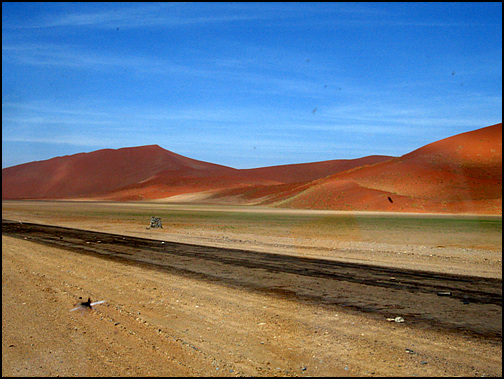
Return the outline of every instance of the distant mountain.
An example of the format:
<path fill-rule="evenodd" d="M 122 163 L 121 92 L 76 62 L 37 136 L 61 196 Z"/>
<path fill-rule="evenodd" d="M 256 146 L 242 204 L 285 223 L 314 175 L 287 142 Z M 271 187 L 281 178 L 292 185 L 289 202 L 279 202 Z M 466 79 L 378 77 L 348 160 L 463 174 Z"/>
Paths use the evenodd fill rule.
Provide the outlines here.
<path fill-rule="evenodd" d="M 401 157 L 371 156 L 357 159 L 328 161 L 267 167 L 243 170 L 191 159 L 174 153 L 155 145 L 117 149 L 107 149 L 24 164 L 2 169 L 2 199 L 84 199 L 124 201 L 158 199 L 254 204 L 297 208 L 372 211 L 475 213 L 502 214 L 502 123 L 431 143 Z"/>
<path fill-rule="evenodd" d="M 44 199 L 85 198 L 105 196 L 122 188 L 151 180 L 159 175 L 180 180 L 184 178 L 195 177 L 205 177 L 235 172 L 232 168 L 195 160 L 168 151 L 156 145 L 116 149 L 107 149 L 61 157 L 19 165 L 2 170 L 2 199 Z"/>
<path fill-rule="evenodd" d="M 361 158 L 353 159 L 330 160 L 318 162 L 286 165 L 275 166 L 260 168 L 241 170 L 244 174 L 283 183 L 294 183 L 311 181 L 322 178 L 332 174 L 344 171 L 361 166 L 387 161 L 394 157 L 388 156 L 374 155 Z"/>
<path fill-rule="evenodd" d="M 165 198 L 182 194 L 222 189 L 246 187 L 261 185 L 271 185 L 322 178 L 349 167 L 354 167 L 368 161 L 382 161 L 392 157 L 365 158 L 354 160 L 342 160 L 287 166 L 270 167 L 265 169 L 239 170 L 233 168 L 191 159 L 174 153 L 155 145 L 117 149 L 107 149 L 61 157 L 14 166 L 2 170 L 2 199 L 93 199 L 127 201 Z"/>
<path fill-rule="evenodd" d="M 277 190 L 272 204 L 285 207 L 320 209 L 421 212 L 492 213 L 502 213 L 502 123 L 464 133 L 429 144 L 403 156 L 372 165 L 364 166 L 338 173 L 328 177 L 311 182 L 308 186 L 301 186 L 296 190 L 288 189 L 285 197 Z"/>

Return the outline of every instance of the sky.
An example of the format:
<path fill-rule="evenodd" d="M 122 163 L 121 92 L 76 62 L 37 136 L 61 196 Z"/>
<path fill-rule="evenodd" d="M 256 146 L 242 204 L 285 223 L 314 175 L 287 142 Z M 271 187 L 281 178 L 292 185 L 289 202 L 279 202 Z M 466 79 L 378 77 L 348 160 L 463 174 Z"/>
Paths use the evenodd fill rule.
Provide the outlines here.
<path fill-rule="evenodd" d="M 76 153 L 154 144 L 187 157 L 240 169 L 379 155 L 400 156 L 437 140 L 502 122 L 502 2 L 494 3 L 211 3 L 54 3 L 2 2 L 2 168 Z"/>

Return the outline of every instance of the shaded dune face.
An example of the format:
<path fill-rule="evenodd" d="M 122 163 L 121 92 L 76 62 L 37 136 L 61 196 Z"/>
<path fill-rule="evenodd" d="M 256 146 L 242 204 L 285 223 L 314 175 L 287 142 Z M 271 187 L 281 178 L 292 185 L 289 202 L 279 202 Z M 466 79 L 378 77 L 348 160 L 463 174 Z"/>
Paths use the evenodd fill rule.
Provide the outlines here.
<path fill-rule="evenodd" d="M 339 173 L 313 183 L 310 189 L 287 201 L 289 205 L 297 207 L 357 210 L 381 210 L 451 212 L 502 213 L 502 123 L 477 130 L 464 133 L 429 144 L 403 156 L 384 162 Z"/>
<path fill-rule="evenodd" d="M 163 149 L 156 145 L 113 150 L 108 149 L 62 157 L 7 168 L 2 170 L 2 199 L 27 198 L 54 199 L 105 196 L 127 186 L 140 185 L 160 175 L 167 177 L 181 180 L 186 177 L 207 177 L 219 173 L 235 171 L 227 167 L 190 159 Z"/>
<path fill-rule="evenodd" d="M 370 157 L 353 160 L 340 160 L 271 167 L 261 169 L 241 170 L 191 159 L 163 149 L 156 145 L 112 150 L 108 149 L 55 158 L 49 160 L 24 164 L 2 170 L 2 199 L 74 199 L 78 198 L 124 200 L 159 199 L 186 193 L 246 187 L 275 185 L 317 179 L 350 167 L 356 167 L 363 163 L 387 160 L 393 157 Z"/>
<path fill-rule="evenodd" d="M 2 170 L 2 199 L 96 199 L 122 201 L 163 199 L 190 194 L 193 199 L 240 204 L 256 204 L 300 208 L 368 211 L 502 213 L 502 124 L 497 124 L 431 143 L 401 157 L 371 156 L 348 160 L 335 160 L 242 170 L 192 159 L 174 153 L 155 145 L 118 149 L 108 149 L 62 157 L 10 167 Z"/>

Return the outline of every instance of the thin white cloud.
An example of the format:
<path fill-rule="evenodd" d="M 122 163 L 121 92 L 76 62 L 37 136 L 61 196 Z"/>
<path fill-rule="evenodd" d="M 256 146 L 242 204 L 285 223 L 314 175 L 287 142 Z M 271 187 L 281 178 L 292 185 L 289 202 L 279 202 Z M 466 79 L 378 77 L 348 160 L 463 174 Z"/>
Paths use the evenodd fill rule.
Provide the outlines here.
<path fill-rule="evenodd" d="M 61 144 L 77 146 L 94 146 L 98 148 L 109 148 L 111 145 L 112 139 L 106 140 L 102 138 L 94 138 L 83 135 L 76 136 L 74 135 L 60 135 L 48 137 L 20 136 L 5 137 L 1 139 L 5 142 L 13 142 L 36 143 L 57 144 Z"/>
<path fill-rule="evenodd" d="M 27 44 L 3 44 L 2 49 L 3 61 L 17 63 L 34 66 L 44 66 L 48 67 L 52 66 L 88 70 L 106 70 L 111 71 L 119 68 L 128 69 L 133 69 L 138 72 L 173 74 L 186 74 L 190 73 L 194 74 L 198 72 L 185 66 L 175 64 L 165 59 L 161 60 L 153 57 L 146 57 L 130 55 L 122 55 L 104 52 L 95 52 L 81 47 L 64 44 L 57 44 L 29 43 Z"/>
<path fill-rule="evenodd" d="M 40 101 L 26 102 L 4 101 L 2 104 L 2 110 L 6 112 L 10 110 L 15 110 L 25 112 L 31 112 L 47 114 L 61 114 L 81 117 L 82 116 L 109 116 L 109 113 L 105 112 L 97 111 L 95 107 L 79 105 L 73 105 L 67 102 L 59 102 L 56 104 L 53 102 L 44 102 Z"/>
<path fill-rule="evenodd" d="M 208 157 L 224 154 L 238 156 L 243 148 L 245 161 L 251 148 L 262 149 L 263 156 L 285 158 L 300 157 L 311 160 L 336 158 L 372 141 L 377 145 L 375 153 L 397 155 L 397 148 L 406 149 L 439 139 L 441 128 L 443 137 L 502 121 L 488 119 L 502 110 L 501 85 L 501 55 L 489 50 L 469 55 L 463 50 L 451 50 L 437 59 L 424 59 L 400 44 L 410 47 L 409 41 L 395 34 L 399 43 L 392 46 L 386 40 L 374 41 L 374 27 L 384 27 L 382 36 L 427 24 L 435 25 L 434 42 L 441 27 L 457 27 L 451 20 L 440 20 L 429 14 L 418 21 L 406 11 L 413 8 L 424 13 L 429 6 L 364 3 L 191 3 L 187 4 L 141 3 L 98 3 L 46 5 L 47 11 L 16 18 L 5 17 L 3 24 L 3 60 L 5 93 L 3 97 L 3 128 L 5 141 L 70 144 L 98 147 L 116 147 L 157 143 L 176 152 L 191 156 L 191 151 L 206 152 Z M 172 42 L 161 32 L 178 33 Z M 360 42 L 354 40 L 354 34 L 371 37 Z M 202 38 L 192 44 L 192 29 Z M 109 44 L 109 36 L 117 37 L 117 44 Z M 297 38 L 285 44 L 292 32 Z M 385 58 L 379 55 L 382 42 Z M 339 29 L 357 27 L 359 31 Z"/>
<path fill-rule="evenodd" d="M 255 94 L 295 96 L 301 94 L 312 96 L 320 96 L 324 95 L 321 91 L 322 85 L 318 82 L 321 71 L 335 73 L 334 68 L 324 62 L 318 65 L 313 63 L 307 68 L 305 62 L 305 58 L 289 51 L 274 49 L 260 49 L 242 46 L 243 51 L 239 59 L 216 58 L 203 52 L 189 63 L 179 64 L 166 57 L 128 54 L 109 53 L 105 50 L 95 51 L 91 49 L 69 44 L 33 43 L 7 43 L 2 45 L 2 62 L 35 66 L 111 72 L 116 73 L 118 69 L 127 70 L 129 78 L 132 74 L 163 75 L 182 77 L 210 79 L 215 83 L 236 83 L 245 84 L 245 87 L 233 86 L 234 91 L 245 91 L 251 94 Z M 309 68 L 309 74 L 304 73 Z"/>
<path fill-rule="evenodd" d="M 112 29 L 151 27 L 176 27 L 206 24 L 227 23 L 239 21 L 248 21 L 277 18 L 274 14 L 261 11 L 254 7 L 249 7 L 244 11 L 229 4 L 179 3 L 121 3 L 120 5 L 114 4 L 100 7 L 95 10 L 82 10 L 80 6 L 74 7 L 64 6 L 59 10 L 47 15 L 40 19 L 15 25 L 6 25 L 10 29 L 36 28 L 89 27 Z"/>

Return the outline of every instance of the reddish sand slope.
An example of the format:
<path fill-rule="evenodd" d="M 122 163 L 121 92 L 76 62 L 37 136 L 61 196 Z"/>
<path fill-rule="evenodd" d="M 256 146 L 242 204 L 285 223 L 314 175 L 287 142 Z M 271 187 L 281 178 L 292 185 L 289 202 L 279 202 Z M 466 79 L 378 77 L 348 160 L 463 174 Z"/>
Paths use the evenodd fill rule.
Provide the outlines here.
<path fill-rule="evenodd" d="M 207 177 L 213 175 L 219 175 L 236 171 L 231 168 L 195 160 L 170 152 L 156 145 L 138 147 L 124 148 L 116 150 L 108 149 L 55 158 L 48 160 L 24 164 L 8 168 L 2 170 L 2 199 L 55 199 L 105 196 L 122 188 L 151 180 L 158 176 L 170 177 L 180 180 L 189 177 Z"/>
<path fill-rule="evenodd" d="M 344 171 L 361 166 L 368 165 L 390 160 L 394 157 L 388 156 L 375 155 L 356 159 L 329 160 L 320 162 L 296 164 L 276 166 L 244 170 L 240 170 L 246 175 L 283 183 L 287 183 L 306 182 L 320 179 L 332 174 Z"/>
<path fill-rule="evenodd" d="M 80 198 L 124 201 L 169 198 L 179 194 L 212 193 L 211 201 L 246 204 L 263 204 L 283 207 L 342 210 L 376 211 L 481 213 L 502 214 L 502 123 L 461 134 L 429 144 L 401 157 L 372 156 L 351 160 L 338 160 L 241 170 L 187 158 L 163 149 L 156 145 L 114 150 L 109 149 L 63 157 L 11 167 L 2 170 L 2 199 L 59 199 Z"/>
<path fill-rule="evenodd" d="M 327 178 L 312 182 L 310 186 L 295 194 L 287 197 L 278 205 L 299 208 L 388 211 L 495 213 L 502 213 L 502 123 L 461 134 L 432 143 L 403 156 L 381 163 L 336 174 Z"/>
<path fill-rule="evenodd" d="M 155 145 L 114 150 L 108 149 L 55 158 L 49 160 L 29 163 L 7 168 L 2 170 L 2 199 L 92 199 L 126 201 L 166 198 L 182 194 L 199 192 L 282 184 L 323 178 L 340 171 L 372 162 L 379 162 L 393 158 L 384 156 L 369 157 L 353 160 L 339 160 L 293 165 L 270 167 L 263 169 L 241 170 L 191 159 L 174 153 Z"/>
<path fill-rule="evenodd" d="M 166 172 L 161 173 L 145 181 L 133 184 L 101 196 L 94 196 L 93 199 L 105 200 L 124 201 L 150 200 L 167 198 L 183 194 L 198 193 L 209 191 L 217 191 L 232 188 L 239 188 L 264 185 L 279 184 L 275 182 L 242 176 L 238 170 L 231 169 L 230 173 L 226 172 L 222 173 L 207 173 L 207 175 L 191 176 L 174 176 Z"/>

